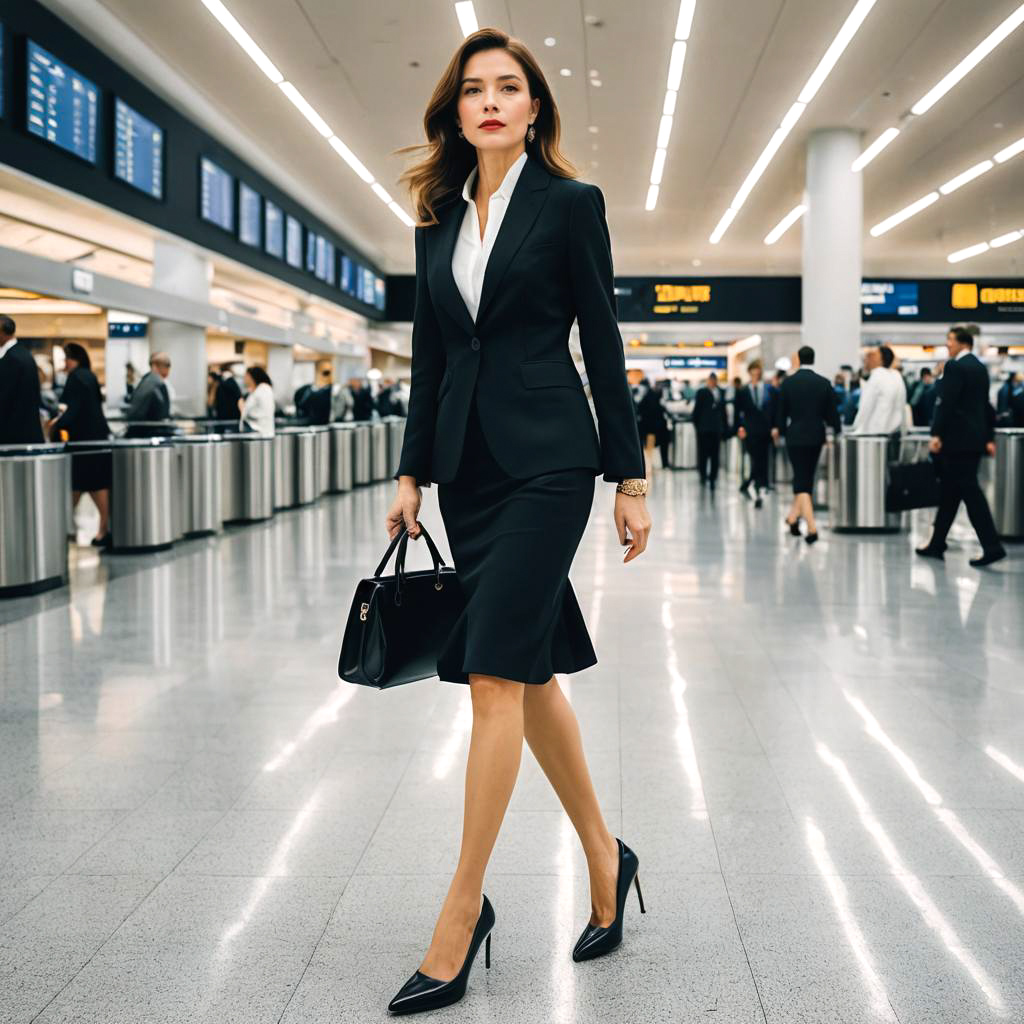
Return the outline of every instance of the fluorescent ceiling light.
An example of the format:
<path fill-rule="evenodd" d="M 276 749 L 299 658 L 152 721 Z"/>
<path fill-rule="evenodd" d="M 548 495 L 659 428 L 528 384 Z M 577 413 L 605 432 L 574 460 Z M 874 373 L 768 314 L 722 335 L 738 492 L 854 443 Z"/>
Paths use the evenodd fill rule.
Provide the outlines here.
<path fill-rule="evenodd" d="M 807 209 L 806 205 L 801 204 L 794 207 L 764 239 L 765 245 L 773 245 L 785 234 L 787 230 L 803 216 Z"/>
<path fill-rule="evenodd" d="M 673 44 L 670 60 L 667 84 L 667 90 L 678 91 L 681 81 L 686 52 L 686 41 L 677 40 Z"/>
<path fill-rule="evenodd" d="M 1024 237 L 1024 231 L 1016 230 L 1000 236 L 991 240 L 989 244 L 992 248 L 999 248 L 1017 241 Z"/>
<path fill-rule="evenodd" d="M 368 170 L 347 146 L 337 136 L 333 136 L 328 140 L 329 144 L 342 157 L 364 182 L 372 184 L 374 180 L 373 176 Z"/>
<path fill-rule="evenodd" d="M 947 258 L 948 263 L 957 263 L 988 251 L 990 247 L 988 242 L 983 242 L 950 254 Z"/>
<path fill-rule="evenodd" d="M 204 5 L 229 33 L 254 62 L 274 84 L 282 84 L 284 77 L 274 64 L 254 41 L 220 0 L 202 0 Z"/>
<path fill-rule="evenodd" d="M 993 160 L 986 160 L 977 164 L 951 179 L 939 187 L 939 191 L 944 195 L 948 195 L 962 186 L 980 176 L 990 170 L 994 165 Z"/>
<path fill-rule="evenodd" d="M 911 108 L 911 112 L 916 115 L 924 114 L 947 93 L 1018 27 L 1024 22 L 1024 4 L 1022 4 L 1009 16 Z"/>
<path fill-rule="evenodd" d="M 1023 152 L 1024 152 L 1024 138 L 1021 138 L 994 155 L 994 160 L 998 163 L 1002 163 Z"/>
<path fill-rule="evenodd" d="M 670 137 L 673 121 L 672 116 L 663 115 L 661 119 L 656 144 L 656 148 L 662 149 L 666 148 Z"/>
<path fill-rule="evenodd" d="M 301 94 L 291 82 L 285 81 L 279 83 L 279 87 L 293 104 L 324 138 L 330 138 L 333 134 L 332 130 L 318 113 Z"/>
<path fill-rule="evenodd" d="M 650 179 L 650 183 L 656 185 L 660 185 L 667 151 L 663 148 L 657 148 L 655 154 Z"/>
<path fill-rule="evenodd" d="M 396 202 L 393 201 L 388 204 L 393 213 L 408 227 L 414 227 L 415 223 L 408 215 L 402 207 Z"/>
<path fill-rule="evenodd" d="M 920 212 L 939 200 L 941 194 L 937 191 L 933 191 L 870 229 L 870 234 L 875 237 L 881 236 L 899 224 Z"/>
<path fill-rule="evenodd" d="M 645 210 L 650 211 L 654 209 L 656 205 L 659 192 L 659 186 L 656 184 L 651 184 L 649 187 L 645 204 Z"/>
<path fill-rule="evenodd" d="M 674 113 L 678 93 L 674 90 L 666 90 L 665 99 L 663 105 L 663 115 L 672 116 Z"/>
<path fill-rule="evenodd" d="M 859 0 L 856 4 L 799 95 L 798 100 L 807 105 L 820 88 L 851 41 L 877 0 Z"/>
<path fill-rule="evenodd" d="M 818 91 L 878 0 L 858 0 L 817 66 L 764 149 L 733 199 L 729 209 L 721 219 L 709 239 L 712 244 L 717 244 L 763 174 L 810 101 Z"/>
<path fill-rule="evenodd" d="M 455 12 L 459 23 L 460 29 L 465 37 L 470 35 L 478 30 L 478 23 L 473 2 L 470 0 L 464 0 L 455 3 Z"/>
<path fill-rule="evenodd" d="M 392 198 L 384 188 L 379 183 L 375 182 L 372 185 L 372 190 L 384 203 L 389 205 L 393 202 Z"/>
<path fill-rule="evenodd" d="M 865 167 L 889 145 L 900 133 L 900 128 L 890 127 L 883 132 L 852 164 L 851 169 L 855 173 L 860 171 Z"/>
<path fill-rule="evenodd" d="M 678 13 L 675 37 L 678 40 L 688 40 L 692 26 L 692 22 L 695 12 L 696 0 L 681 0 Z"/>

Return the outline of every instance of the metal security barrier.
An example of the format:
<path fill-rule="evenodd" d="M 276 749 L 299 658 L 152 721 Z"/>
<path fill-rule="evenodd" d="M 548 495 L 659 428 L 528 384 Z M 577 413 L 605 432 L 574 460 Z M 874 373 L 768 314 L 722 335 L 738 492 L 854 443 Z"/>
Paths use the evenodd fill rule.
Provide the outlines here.
<path fill-rule="evenodd" d="M 368 484 L 371 480 L 371 425 L 367 422 L 360 422 L 355 424 L 354 459 L 353 479 L 356 486 Z"/>
<path fill-rule="evenodd" d="M 744 452 L 742 442 L 737 435 L 733 435 L 722 440 L 720 452 L 720 462 L 721 470 L 724 474 L 741 480 L 744 466 Z"/>
<path fill-rule="evenodd" d="M 334 493 L 349 491 L 353 488 L 354 482 L 353 476 L 354 470 L 355 440 L 357 429 L 354 423 L 337 422 L 331 424 L 329 429 L 330 443 L 330 455 L 329 490 Z"/>
<path fill-rule="evenodd" d="M 220 450 L 222 520 L 226 523 L 254 522 L 269 519 L 274 513 L 274 438 L 253 433 L 240 433 L 227 436 Z"/>
<path fill-rule="evenodd" d="M 318 497 L 330 490 L 331 444 L 331 438 L 329 426 L 316 426 L 311 428 L 315 438 L 316 477 L 316 493 Z"/>
<path fill-rule="evenodd" d="M 695 469 L 697 465 L 696 440 L 696 434 L 691 421 L 677 417 L 672 423 L 671 468 L 676 469 Z"/>
<path fill-rule="evenodd" d="M 113 473 L 111 501 L 111 529 L 114 552 L 137 552 L 163 550 L 171 547 L 176 537 L 175 489 L 178 477 L 177 466 L 178 454 L 171 437 L 146 438 L 114 440 L 106 443 L 112 450 Z"/>
<path fill-rule="evenodd" d="M 406 421 L 404 417 L 392 416 L 384 419 L 388 426 L 388 434 L 389 454 L 387 472 L 387 476 L 390 480 L 396 474 L 400 464 Z"/>
<path fill-rule="evenodd" d="M 1006 539 L 1024 539 L 1024 428 L 1000 428 L 995 431 L 996 454 L 994 458 L 984 458 L 981 465 L 980 480 L 990 505 L 999 535 Z"/>
<path fill-rule="evenodd" d="M 832 529 L 841 532 L 898 532 L 901 524 L 901 514 L 885 512 L 885 501 L 889 462 L 894 461 L 900 456 L 901 448 L 900 439 L 884 434 L 845 434 L 834 440 L 834 455 L 829 475 L 829 502 Z"/>
<path fill-rule="evenodd" d="M 295 465 L 295 445 L 291 434 L 286 432 L 297 428 L 282 428 L 277 431 L 273 439 L 273 504 L 274 510 L 294 507 L 296 490 L 295 481 L 296 474 Z"/>
<path fill-rule="evenodd" d="M 294 449 L 295 483 L 293 505 L 306 505 L 316 500 L 321 495 L 318 462 L 317 437 L 312 427 L 303 428 L 287 428 L 282 432 L 286 438 L 290 436 Z"/>
<path fill-rule="evenodd" d="M 388 471 L 389 461 L 388 425 L 382 421 L 372 422 L 370 429 L 370 444 L 371 448 L 370 475 L 371 481 L 376 482 L 387 479 L 389 475 Z"/>
<path fill-rule="evenodd" d="M 37 593 L 60 586 L 67 582 L 68 564 L 68 535 L 70 526 L 68 496 L 70 492 L 70 457 L 64 444 L 0 445 L 0 597 L 14 597 Z"/>
<path fill-rule="evenodd" d="M 197 434 L 175 438 L 178 457 L 178 525 L 175 536 L 186 537 L 215 533 L 220 530 L 223 522 L 222 475 L 222 450 L 227 444 L 219 434 Z"/>

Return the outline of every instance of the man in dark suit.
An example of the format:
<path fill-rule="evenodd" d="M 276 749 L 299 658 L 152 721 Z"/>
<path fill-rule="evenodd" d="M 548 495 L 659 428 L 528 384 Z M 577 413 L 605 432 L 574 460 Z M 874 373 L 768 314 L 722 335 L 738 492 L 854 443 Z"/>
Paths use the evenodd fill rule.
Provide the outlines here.
<path fill-rule="evenodd" d="M 739 490 L 748 498 L 750 485 L 754 484 L 755 508 L 762 508 L 763 497 L 768 485 L 768 465 L 771 442 L 771 431 L 774 421 L 774 408 L 775 392 L 763 379 L 763 365 L 759 359 L 751 362 L 748 367 L 750 378 L 749 384 L 739 389 L 735 399 L 737 433 L 743 444 L 751 462 L 750 476 L 743 481 Z"/>
<path fill-rule="evenodd" d="M 125 433 L 126 437 L 164 436 L 170 432 L 170 428 L 158 425 L 161 421 L 170 420 L 171 406 L 169 393 L 165 382 L 171 370 L 171 359 L 166 353 L 158 352 L 150 356 L 150 370 L 139 382 L 125 411 L 125 418 L 130 424 Z"/>
<path fill-rule="evenodd" d="M 793 468 L 793 502 L 786 521 L 793 536 L 799 536 L 799 519 L 805 518 L 808 530 L 805 539 L 810 544 L 818 539 L 812 497 L 815 474 L 819 457 L 826 440 L 826 426 L 831 426 L 837 435 L 841 431 L 841 425 L 833 387 L 827 379 L 812 370 L 816 354 L 811 346 L 802 346 L 797 353 L 798 369 L 784 380 L 779 390 L 772 435 L 775 440 L 785 434 L 787 453 Z"/>
<path fill-rule="evenodd" d="M 231 363 L 226 363 L 221 366 L 214 398 L 214 418 L 218 420 L 238 420 L 240 416 L 239 403 L 242 397 L 241 389 L 235 376 Z"/>
<path fill-rule="evenodd" d="M 40 415 L 41 399 L 38 367 L 30 352 L 16 340 L 16 323 L 8 316 L 0 316 L 0 444 L 44 443 Z"/>
<path fill-rule="evenodd" d="M 986 367 L 973 353 L 973 337 L 965 328 L 957 327 L 948 331 L 947 340 L 950 357 L 945 364 L 931 428 L 930 451 L 940 457 L 940 499 L 930 543 L 916 551 L 921 556 L 942 559 L 946 546 L 946 539 L 962 500 L 966 507 L 969 518 L 982 546 L 982 555 L 969 562 L 974 567 L 985 566 L 1006 557 L 989 506 L 977 480 L 979 464 L 983 454 L 995 455 L 995 414 L 989 399 L 989 376 Z"/>
<path fill-rule="evenodd" d="M 719 458 L 722 439 L 729 433 L 725 398 L 718 384 L 716 374 L 710 373 L 705 387 L 698 389 L 692 418 L 697 434 L 697 449 L 699 477 L 702 486 L 707 485 L 711 491 L 715 489 L 719 466 Z"/>

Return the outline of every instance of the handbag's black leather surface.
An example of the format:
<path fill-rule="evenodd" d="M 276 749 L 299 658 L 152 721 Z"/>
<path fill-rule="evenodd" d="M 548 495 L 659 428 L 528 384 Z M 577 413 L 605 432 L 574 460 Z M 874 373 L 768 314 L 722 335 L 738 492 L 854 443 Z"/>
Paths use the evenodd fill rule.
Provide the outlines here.
<path fill-rule="evenodd" d="M 885 508 L 887 512 L 898 512 L 921 508 L 937 507 L 940 495 L 939 485 L 934 462 L 930 459 L 913 463 L 889 463 L 889 481 L 886 492 Z"/>
<path fill-rule="evenodd" d="M 380 688 L 386 688 L 436 675 L 438 653 L 463 609 L 463 599 L 454 568 L 447 566 L 425 528 L 420 527 L 433 561 L 433 569 L 405 572 L 405 558 L 409 537 L 405 527 L 392 541 L 372 577 L 359 581 L 347 619 L 338 670 L 340 678 L 348 682 Z M 394 576 L 380 575 L 397 546 Z"/>

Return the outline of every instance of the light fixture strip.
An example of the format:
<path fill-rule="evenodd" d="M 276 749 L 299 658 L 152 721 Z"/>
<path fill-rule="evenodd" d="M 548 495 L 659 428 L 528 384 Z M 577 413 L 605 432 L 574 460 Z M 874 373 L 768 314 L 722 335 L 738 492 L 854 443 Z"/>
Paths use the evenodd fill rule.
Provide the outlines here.
<path fill-rule="evenodd" d="M 769 245 L 774 245 L 786 232 L 793 225 L 807 212 L 807 206 L 803 204 L 799 204 L 790 211 L 779 223 L 764 239 L 764 244 Z"/>
<path fill-rule="evenodd" d="M 851 169 L 854 173 L 859 172 L 873 160 L 893 141 L 900 135 L 900 128 L 890 127 L 877 137 L 859 157 L 853 162 Z"/>
<path fill-rule="evenodd" d="M 957 263 L 984 253 L 993 248 L 999 248 L 1018 241 L 1024 238 L 1024 230 L 1015 230 L 999 236 L 988 242 L 978 243 L 952 253 L 946 258 L 949 263 Z"/>
<path fill-rule="evenodd" d="M 478 22 L 474 5 L 472 0 L 461 0 L 455 3 L 455 12 L 464 38 L 470 35 L 478 30 Z"/>
<path fill-rule="evenodd" d="M 894 227 L 925 209 L 940 199 L 940 194 L 937 190 L 928 194 L 871 228 L 869 233 L 874 237 L 878 237 L 886 233 Z"/>
<path fill-rule="evenodd" d="M 990 170 L 995 166 L 992 160 L 984 160 L 951 179 L 938 188 L 943 195 L 947 195 Z"/>
<path fill-rule="evenodd" d="M 799 118 L 823 84 L 858 31 L 877 0 L 858 0 L 820 61 L 752 168 L 710 237 L 711 244 L 718 243 Z"/>
<path fill-rule="evenodd" d="M 220 0 L 202 0 L 204 5 L 267 77 L 275 84 L 280 84 L 284 79 L 283 75 Z"/>

